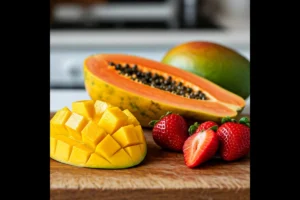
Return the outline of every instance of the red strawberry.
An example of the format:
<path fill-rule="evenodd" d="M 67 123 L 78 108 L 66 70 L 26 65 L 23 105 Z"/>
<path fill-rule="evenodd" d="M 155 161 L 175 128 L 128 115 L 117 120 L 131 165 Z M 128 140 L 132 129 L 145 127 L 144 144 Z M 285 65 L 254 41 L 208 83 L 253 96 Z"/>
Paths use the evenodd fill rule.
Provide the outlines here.
<path fill-rule="evenodd" d="M 223 160 L 230 161 L 236 160 L 245 156 L 249 153 L 250 149 L 250 123 L 248 119 L 249 118 L 244 117 L 239 120 L 239 123 L 234 120 L 227 117 L 222 120 L 222 125 L 218 128 L 217 133 L 218 136 L 220 141 L 220 155 Z"/>
<path fill-rule="evenodd" d="M 188 130 L 190 135 L 191 135 L 197 132 L 209 129 L 211 129 L 215 131 L 217 131 L 218 127 L 218 124 L 215 122 L 211 121 L 207 121 L 200 124 L 200 125 L 196 122 L 188 128 L 190 129 Z"/>
<path fill-rule="evenodd" d="M 182 148 L 185 141 L 189 136 L 188 132 L 188 128 L 187 124 L 185 120 L 182 116 L 168 112 L 168 113 L 160 118 L 160 120 L 154 120 L 149 123 L 149 125 L 153 126 L 152 135 L 154 140 L 156 144 L 162 148 L 182 152 Z"/>
<path fill-rule="evenodd" d="M 203 131 L 199 131 L 195 133 L 186 140 L 184 144 L 183 149 L 185 163 L 189 168 L 193 168 L 203 163 L 212 158 L 216 153 L 218 149 L 219 144 L 218 137 L 214 131 L 210 129 L 208 129 Z"/>

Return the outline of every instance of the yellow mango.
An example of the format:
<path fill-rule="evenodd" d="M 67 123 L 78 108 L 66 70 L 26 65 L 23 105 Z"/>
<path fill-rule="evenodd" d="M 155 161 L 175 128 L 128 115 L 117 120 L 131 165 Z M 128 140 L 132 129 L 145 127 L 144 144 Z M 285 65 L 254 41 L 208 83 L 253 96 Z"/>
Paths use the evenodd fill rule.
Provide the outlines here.
<path fill-rule="evenodd" d="M 78 166 L 84 166 L 93 151 L 92 149 L 88 147 L 83 144 L 79 144 L 74 146 L 73 147 L 69 160 L 69 162 L 71 162 L 77 165 Z"/>
<path fill-rule="evenodd" d="M 72 103 L 72 112 L 76 113 L 83 116 L 84 117 L 88 119 L 93 119 L 94 113 L 95 112 L 94 107 L 94 101 L 92 100 L 85 100 L 81 101 L 76 101 Z"/>
<path fill-rule="evenodd" d="M 108 108 L 103 114 L 98 124 L 101 128 L 102 126 L 108 134 L 112 134 L 113 133 L 121 127 L 127 125 L 128 123 L 128 119 L 127 115 L 122 112 L 120 108 L 116 107 L 111 107 L 113 108 Z"/>
<path fill-rule="evenodd" d="M 142 157 L 142 152 L 139 145 L 133 145 L 135 146 L 131 146 L 124 148 L 124 149 L 131 158 L 132 158 L 133 162 L 137 162 L 141 159 L 139 158 Z"/>
<path fill-rule="evenodd" d="M 52 135 L 53 134 L 68 135 L 68 131 L 66 129 L 65 124 L 66 122 L 69 118 L 71 114 L 71 111 L 66 107 L 64 107 L 55 114 L 50 121 L 50 129 L 53 131 L 50 131 L 51 137 Z"/>
<path fill-rule="evenodd" d="M 82 139 L 84 143 L 85 143 L 92 148 L 95 149 L 98 143 L 107 135 L 104 129 L 100 127 L 95 123 L 93 121 L 89 121 L 88 123 L 83 129 L 81 133 L 82 133 Z"/>
<path fill-rule="evenodd" d="M 111 105 L 105 102 L 97 100 L 98 101 L 95 101 L 94 105 L 95 115 L 94 120 L 97 124 L 99 121 L 106 109 L 112 107 Z"/>
<path fill-rule="evenodd" d="M 115 140 L 123 147 L 125 147 L 139 144 L 140 143 L 136 133 L 135 132 L 134 126 L 132 124 L 130 125 L 124 126 L 119 129 L 112 135 Z"/>
<path fill-rule="evenodd" d="M 121 146 L 113 139 L 111 135 L 107 135 L 98 145 L 96 148 L 95 152 L 101 154 L 99 155 L 103 155 L 106 158 L 108 158 L 121 149 Z"/>
<path fill-rule="evenodd" d="M 50 156 L 54 156 L 55 151 L 56 147 L 57 141 L 56 139 L 50 136 Z"/>
<path fill-rule="evenodd" d="M 77 101 L 72 103 L 72 111 L 65 107 L 58 111 L 56 113 L 50 121 L 50 157 L 55 160 L 65 164 L 81 167 L 109 169 L 118 169 L 131 167 L 137 165 L 143 161 L 147 152 L 147 146 L 142 129 L 135 117 L 130 111 L 122 111 L 119 107 L 114 107 L 102 101 L 82 100 L 84 101 Z"/>
<path fill-rule="evenodd" d="M 76 113 L 72 113 L 72 114 L 65 124 L 67 129 L 72 137 L 76 139 L 81 140 L 81 130 L 85 127 L 88 122 L 88 120 L 83 116 Z"/>
<path fill-rule="evenodd" d="M 128 124 L 133 124 L 135 126 L 140 125 L 139 121 L 138 121 L 134 115 L 127 109 L 123 110 L 123 112 L 127 115 L 128 119 Z"/>
<path fill-rule="evenodd" d="M 99 168 L 100 165 L 101 167 L 102 168 L 112 168 L 112 164 L 107 160 L 103 157 L 96 153 L 92 153 L 89 159 L 86 164 L 88 167 L 93 168 Z"/>

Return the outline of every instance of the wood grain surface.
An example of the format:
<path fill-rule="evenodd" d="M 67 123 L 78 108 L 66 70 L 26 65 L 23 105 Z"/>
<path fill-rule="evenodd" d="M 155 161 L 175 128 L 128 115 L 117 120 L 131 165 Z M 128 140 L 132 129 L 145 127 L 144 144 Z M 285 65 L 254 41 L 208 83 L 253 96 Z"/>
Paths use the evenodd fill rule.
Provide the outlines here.
<path fill-rule="evenodd" d="M 157 200 L 163 200 L 167 199 L 174 200 L 182 199 L 191 200 L 246 200 L 250 199 L 250 161 L 249 157 L 233 162 L 228 163 L 216 158 L 195 169 L 188 169 L 184 163 L 183 154 L 165 151 L 161 150 L 154 142 L 152 138 L 150 129 L 145 129 L 144 133 L 147 141 L 148 151 L 146 158 L 140 165 L 132 168 L 119 170 L 107 170 L 82 168 L 66 165 L 50 159 L 50 200 L 77 200 L 81 199 L 86 200 L 92 199 L 111 200 L 123 200 L 127 199 L 134 200 L 146 200 L 150 199 Z"/>

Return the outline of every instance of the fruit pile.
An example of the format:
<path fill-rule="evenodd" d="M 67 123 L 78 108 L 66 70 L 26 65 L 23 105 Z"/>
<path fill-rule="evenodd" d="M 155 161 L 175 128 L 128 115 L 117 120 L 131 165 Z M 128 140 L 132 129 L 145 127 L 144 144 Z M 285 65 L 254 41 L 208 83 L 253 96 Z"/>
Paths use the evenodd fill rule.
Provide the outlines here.
<path fill-rule="evenodd" d="M 250 94 L 250 62 L 245 58 L 233 50 L 214 43 L 199 41 L 195 41 L 176 46 L 167 53 L 161 62 L 131 55 L 119 54 L 102 54 L 89 56 L 85 59 L 83 68 L 85 88 L 91 99 L 73 102 L 71 111 L 66 106 L 58 111 L 50 121 L 50 158 L 66 164 L 81 167 L 116 169 L 132 167 L 137 165 L 143 161 L 147 153 L 147 146 L 142 127 L 153 127 L 152 133 L 155 143 L 164 149 L 183 152 L 185 164 L 190 168 L 194 168 L 211 159 L 218 154 L 224 161 L 231 161 L 239 159 L 247 155 L 250 149 L 250 121 L 244 117 L 237 122 L 234 118 L 243 110 L 246 104 L 245 100 Z M 200 124 L 196 123 L 188 127 L 186 119 L 205 122 Z M 162 116 L 159 120 L 152 120 Z"/>
<path fill-rule="evenodd" d="M 250 122 L 247 117 L 243 117 L 238 121 L 229 117 L 223 118 L 220 125 L 212 121 L 208 121 L 204 122 L 199 125 L 197 122 L 189 127 L 188 126 L 184 118 L 178 114 L 168 112 L 158 120 L 154 120 L 149 123 L 153 127 L 152 132 L 153 139 L 157 145 L 164 149 L 180 152 L 183 152 L 185 164 L 190 168 L 194 168 L 211 159 L 218 154 L 224 161 L 234 161 L 246 156 L 250 150 Z"/>

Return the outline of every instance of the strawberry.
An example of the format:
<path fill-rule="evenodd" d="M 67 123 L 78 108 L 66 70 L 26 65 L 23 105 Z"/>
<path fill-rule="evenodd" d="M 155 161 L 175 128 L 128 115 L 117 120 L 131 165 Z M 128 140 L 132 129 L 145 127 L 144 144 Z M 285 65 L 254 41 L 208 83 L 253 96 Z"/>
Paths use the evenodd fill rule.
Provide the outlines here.
<path fill-rule="evenodd" d="M 154 120 L 149 123 L 149 125 L 153 127 L 152 131 L 152 135 L 154 140 L 157 145 L 164 149 L 166 149 L 174 151 L 182 152 L 182 148 L 185 141 L 189 136 L 188 131 L 188 127 L 186 122 L 184 118 L 178 114 L 174 114 L 170 112 L 167 112 L 167 114 L 162 116 L 159 120 Z"/>
<path fill-rule="evenodd" d="M 222 125 L 218 128 L 217 133 L 218 136 L 220 141 L 220 156 L 223 160 L 227 161 L 231 161 L 236 160 L 245 156 L 249 153 L 250 149 L 250 124 L 249 119 L 245 117 L 241 118 L 238 123 L 236 120 L 235 120 L 228 117 L 222 119 Z"/>
<path fill-rule="evenodd" d="M 219 143 L 218 137 L 215 132 L 211 129 L 208 129 L 204 130 L 198 131 L 191 135 L 185 142 L 183 147 L 184 159 L 185 163 L 189 168 L 193 168 L 200 165 L 201 164 L 214 157 L 218 149 Z"/>
<path fill-rule="evenodd" d="M 188 128 L 190 129 L 188 130 L 190 135 L 191 135 L 196 132 L 198 132 L 204 130 L 211 129 L 215 131 L 217 131 L 218 127 L 218 124 L 215 122 L 211 121 L 208 121 L 204 122 L 199 125 L 198 122 L 196 122 Z"/>

